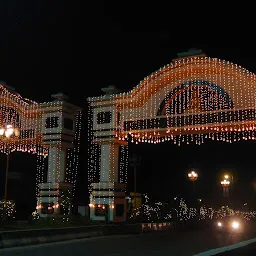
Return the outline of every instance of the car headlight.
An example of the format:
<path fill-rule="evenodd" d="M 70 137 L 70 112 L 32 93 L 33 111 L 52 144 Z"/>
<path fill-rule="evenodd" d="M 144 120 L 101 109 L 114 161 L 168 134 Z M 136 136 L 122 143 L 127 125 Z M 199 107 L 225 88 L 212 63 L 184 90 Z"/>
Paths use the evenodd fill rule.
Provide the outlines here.
<path fill-rule="evenodd" d="M 219 222 L 216 224 L 220 227 L 223 225 L 221 224 L 223 223 Z"/>
<path fill-rule="evenodd" d="M 240 225 L 239 222 L 235 221 L 233 221 L 232 224 L 232 228 L 237 229 L 241 226 Z"/>

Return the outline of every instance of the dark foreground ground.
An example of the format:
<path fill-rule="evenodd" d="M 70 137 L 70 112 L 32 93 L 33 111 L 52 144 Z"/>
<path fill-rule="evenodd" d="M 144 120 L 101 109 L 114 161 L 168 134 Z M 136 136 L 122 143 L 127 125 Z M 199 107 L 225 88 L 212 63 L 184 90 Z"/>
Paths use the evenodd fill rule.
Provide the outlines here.
<path fill-rule="evenodd" d="M 202 230 L 200 231 L 170 231 L 162 233 L 158 232 L 140 235 L 118 236 L 94 238 L 49 244 L 30 246 L 0 250 L 0 256 L 12 256 L 16 255 L 23 256 L 70 256 L 82 256 L 86 255 L 93 256 L 117 256 L 121 255 L 128 256 L 142 256 L 140 255 L 155 256 L 169 255 L 180 256 L 193 255 L 211 249 L 221 247 L 239 242 L 254 237 L 252 232 L 246 233 L 248 234 L 231 236 L 226 234 L 222 234 L 216 233 L 211 230 Z M 224 254 L 226 255 L 247 255 L 243 250 L 241 254 L 238 250 L 238 254 Z M 254 249 L 255 247 L 251 249 L 241 249 L 250 251 Z"/>
<path fill-rule="evenodd" d="M 218 254 L 215 256 L 223 256 L 221 255 L 226 256 L 255 256 L 256 254 L 256 243 L 255 243 L 248 245 L 244 247 L 243 247 L 233 250 L 223 253 Z"/>

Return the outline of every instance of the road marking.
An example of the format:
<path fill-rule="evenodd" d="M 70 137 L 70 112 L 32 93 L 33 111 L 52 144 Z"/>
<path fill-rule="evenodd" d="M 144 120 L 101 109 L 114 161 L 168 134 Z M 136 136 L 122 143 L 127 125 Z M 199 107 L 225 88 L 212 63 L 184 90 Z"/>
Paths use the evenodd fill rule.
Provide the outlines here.
<path fill-rule="evenodd" d="M 239 248 L 243 247 L 256 242 L 256 238 L 255 238 L 248 240 L 244 241 L 234 244 L 218 248 L 213 249 L 193 255 L 194 256 L 212 256 L 221 253 L 225 252 Z"/>

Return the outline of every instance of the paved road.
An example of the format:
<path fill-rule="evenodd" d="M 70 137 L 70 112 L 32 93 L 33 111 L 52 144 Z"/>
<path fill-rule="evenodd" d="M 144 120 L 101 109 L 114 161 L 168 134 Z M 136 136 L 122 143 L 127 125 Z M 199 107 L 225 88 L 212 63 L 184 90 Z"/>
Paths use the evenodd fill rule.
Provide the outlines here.
<path fill-rule="evenodd" d="M 143 255 L 152 256 L 163 256 L 167 255 L 182 256 L 192 255 L 218 247 L 222 247 L 228 245 L 253 237 L 253 235 L 247 235 L 243 237 L 239 236 L 229 236 L 222 234 L 216 234 L 210 230 L 206 231 L 183 231 L 177 232 L 171 231 L 163 233 L 153 233 L 140 235 L 120 236 L 105 237 L 77 240 L 57 243 L 6 249 L 0 250 L 0 256 L 12 256 L 16 255 L 23 256 L 70 256 L 82 256 L 86 255 L 93 256 L 139 256 Z"/>

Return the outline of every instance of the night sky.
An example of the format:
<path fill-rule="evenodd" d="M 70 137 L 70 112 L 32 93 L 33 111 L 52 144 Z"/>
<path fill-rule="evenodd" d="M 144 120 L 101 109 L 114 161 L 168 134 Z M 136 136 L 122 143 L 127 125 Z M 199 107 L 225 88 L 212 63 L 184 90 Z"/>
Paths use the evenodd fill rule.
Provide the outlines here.
<path fill-rule="evenodd" d="M 50 95 L 59 92 L 63 92 L 70 96 L 74 102 L 86 110 L 86 97 L 102 95 L 101 88 L 111 84 L 124 91 L 128 91 L 138 84 L 140 80 L 162 66 L 171 62 L 178 52 L 186 51 L 190 48 L 200 48 L 209 56 L 227 60 L 239 64 L 251 71 L 256 73 L 256 50 L 248 45 L 239 44 L 232 38 L 241 36 L 238 31 L 232 37 L 228 36 L 230 29 L 220 38 L 220 33 L 224 33 L 224 28 L 217 23 L 204 27 L 200 23 L 188 21 L 183 23 L 185 15 L 176 16 L 180 9 L 171 9 L 161 5 L 154 4 L 140 5 L 128 2 L 108 1 L 95 1 L 81 5 L 83 1 L 27 1 L 9 0 L 0 2 L 0 79 L 16 89 L 23 96 L 39 102 L 51 100 Z M 142 156 L 142 164 L 138 171 L 138 189 L 142 192 L 148 192 L 153 198 L 167 200 L 177 194 L 190 194 L 191 184 L 186 180 L 186 170 L 193 167 L 198 168 L 200 176 L 197 186 L 201 197 L 210 198 L 219 193 L 219 175 L 222 169 L 232 170 L 236 175 L 236 192 L 241 202 L 253 198 L 252 184 L 256 166 L 254 159 L 254 143 L 247 142 L 234 145 L 228 145 L 217 143 L 207 143 L 202 146 L 186 146 L 180 147 L 169 144 L 152 147 L 148 145 L 131 146 L 132 151 Z M 87 202 L 87 195 L 85 190 L 86 176 L 86 164 L 85 157 L 80 164 L 77 198 L 78 202 Z M 82 151 L 86 157 L 86 129 L 83 130 Z"/>

